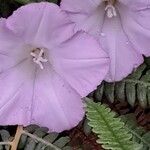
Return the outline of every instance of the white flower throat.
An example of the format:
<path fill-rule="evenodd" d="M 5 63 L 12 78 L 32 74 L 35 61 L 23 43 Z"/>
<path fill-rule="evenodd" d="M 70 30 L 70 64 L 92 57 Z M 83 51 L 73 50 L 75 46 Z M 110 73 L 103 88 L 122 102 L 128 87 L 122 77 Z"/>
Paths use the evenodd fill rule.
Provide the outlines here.
<path fill-rule="evenodd" d="M 105 10 L 108 18 L 116 17 L 117 16 L 116 7 L 115 9 L 114 5 L 116 1 L 117 0 L 103 0 L 107 3 L 106 4 Z"/>
<path fill-rule="evenodd" d="M 38 64 L 41 69 L 44 69 L 43 63 L 45 63 L 49 61 L 45 58 L 44 57 L 44 49 L 40 48 L 36 48 L 35 50 L 34 48 L 30 54 L 32 57 L 33 55 L 33 62 L 37 64 Z"/>

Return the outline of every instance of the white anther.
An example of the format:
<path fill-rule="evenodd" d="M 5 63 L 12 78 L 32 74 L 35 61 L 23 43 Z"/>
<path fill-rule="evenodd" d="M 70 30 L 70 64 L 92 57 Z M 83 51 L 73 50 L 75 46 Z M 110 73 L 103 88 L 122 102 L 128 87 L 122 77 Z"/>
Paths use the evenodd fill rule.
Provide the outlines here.
<path fill-rule="evenodd" d="M 116 10 L 114 6 L 110 4 L 108 4 L 105 9 L 105 10 L 107 13 L 108 18 L 111 18 L 117 16 L 117 14 Z"/>
<path fill-rule="evenodd" d="M 44 58 L 43 57 L 44 52 L 43 49 L 37 49 L 40 50 L 39 54 L 34 53 L 37 51 L 33 52 L 31 52 L 30 55 L 33 56 L 33 62 L 34 62 L 39 65 L 41 69 L 44 69 L 43 64 L 41 63 L 48 62 L 48 60 Z"/>

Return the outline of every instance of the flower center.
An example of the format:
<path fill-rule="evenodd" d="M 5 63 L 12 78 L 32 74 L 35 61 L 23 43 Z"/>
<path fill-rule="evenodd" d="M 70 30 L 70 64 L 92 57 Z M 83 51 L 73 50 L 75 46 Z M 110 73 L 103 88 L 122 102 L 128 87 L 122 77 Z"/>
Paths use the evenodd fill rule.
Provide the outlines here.
<path fill-rule="evenodd" d="M 105 10 L 108 18 L 111 18 L 117 16 L 116 8 L 114 7 L 116 0 L 105 0 L 106 4 Z"/>
<path fill-rule="evenodd" d="M 43 68 L 44 70 L 43 63 L 45 63 L 49 61 L 45 58 L 44 57 L 44 49 L 42 48 L 36 48 L 35 50 L 34 48 L 30 54 L 32 57 L 33 55 L 33 62 L 34 62 L 39 65 L 39 66 L 42 70 Z"/>

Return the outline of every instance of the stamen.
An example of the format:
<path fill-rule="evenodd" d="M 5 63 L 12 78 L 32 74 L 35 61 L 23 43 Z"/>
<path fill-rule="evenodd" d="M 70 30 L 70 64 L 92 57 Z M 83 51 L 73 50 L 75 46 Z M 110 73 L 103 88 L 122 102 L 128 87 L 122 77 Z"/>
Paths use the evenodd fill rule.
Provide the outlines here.
<path fill-rule="evenodd" d="M 34 52 L 33 50 L 30 54 L 32 57 L 33 55 L 33 62 L 34 62 L 39 65 L 41 69 L 44 69 L 43 64 L 41 63 L 48 62 L 48 60 L 44 58 L 43 59 L 44 54 L 44 50 L 42 49 L 38 49 L 40 48 L 37 49 L 36 48 Z M 39 54 L 36 53 L 36 51 L 37 50 L 40 50 Z"/>
<path fill-rule="evenodd" d="M 112 4 L 108 4 L 105 9 L 105 10 L 107 13 L 108 18 L 111 18 L 117 16 L 116 10 L 114 6 Z"/>

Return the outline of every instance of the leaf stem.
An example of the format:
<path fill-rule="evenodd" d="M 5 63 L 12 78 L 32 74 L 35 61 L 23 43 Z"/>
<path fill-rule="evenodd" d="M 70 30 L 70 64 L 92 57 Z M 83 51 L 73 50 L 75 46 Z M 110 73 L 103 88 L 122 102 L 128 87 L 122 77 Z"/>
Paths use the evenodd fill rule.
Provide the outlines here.
<path fill-rule="evenodd" d="M 23 126 L 18 126 L 17 129 L 14 140 L 11 142 L 11 150 L 17 150 L 17 149 L 21 136 L 23 132 Z"/>
<path fill-rule="evenodd" d="M 28 132 L 23 130 L 22 133 L 23 134 L 24 134 L 30 137 L 36 141 L 38 141 L 46 145 L 46 146 L 50 146 L 50 147 L 55 149 L 56 150 L 61 150 L 61 149 L 52 144 L 51 143 L 44 140 Z"/>

